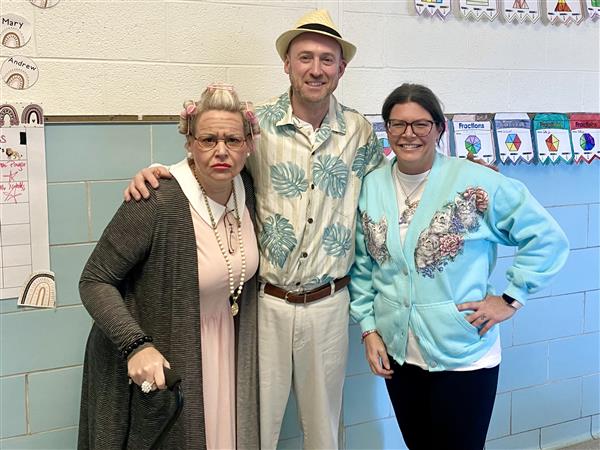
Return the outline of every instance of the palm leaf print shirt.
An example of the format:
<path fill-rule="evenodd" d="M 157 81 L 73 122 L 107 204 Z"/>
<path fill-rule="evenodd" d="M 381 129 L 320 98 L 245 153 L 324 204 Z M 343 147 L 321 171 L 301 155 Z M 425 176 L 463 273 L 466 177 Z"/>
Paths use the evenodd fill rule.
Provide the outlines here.
<path fill-rule="evenodd" d="M 290 93 L 286 93 L 258 106 L 255 111 L 262 129 L 258 149 L 248 158 L 247 165 L 254 179 L 257 207 L 257 235 L 261 255 L 260 266 L 261 281 L 292 289 L 300 287 L 309 289 L 347 275 L 354 258 L 354 245 L 357 205 L 363 177 L 384 162 L 381 146 L 369 121 L 359 113 L 342 105 L 332 95 L 328 113 L 317 131 L 293 115 L 290 99 Z"/>

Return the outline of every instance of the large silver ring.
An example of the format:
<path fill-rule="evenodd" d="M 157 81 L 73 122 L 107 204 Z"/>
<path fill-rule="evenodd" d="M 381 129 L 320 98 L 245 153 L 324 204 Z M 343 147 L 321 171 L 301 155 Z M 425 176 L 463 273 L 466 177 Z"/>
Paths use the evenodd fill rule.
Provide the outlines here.
<path fill-rule="evenodd" d="M 148 381 L 144 381 L 141 386 L 141 389 L 143 393 L 147 394 L 151 392 L 153 383 L 152 383 Z"/>

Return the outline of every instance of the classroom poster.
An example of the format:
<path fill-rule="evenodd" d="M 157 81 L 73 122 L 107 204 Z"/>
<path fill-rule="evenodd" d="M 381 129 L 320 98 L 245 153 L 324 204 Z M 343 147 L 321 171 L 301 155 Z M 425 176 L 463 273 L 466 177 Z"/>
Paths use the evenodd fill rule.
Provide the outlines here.
<path fill-rule="evenodd" d="M 595 20 L 599 18 L 600 18 L 600 0 L 585 0 L 585 3 L 588 14 L 589 19 L 591 20 Z"/>
<path fill-rule="evenodd" d="M 570 124 L 574 155 L 574 162 L 579 163 L 585 163 L 589 164 L 595 159 L 600 159 L 600 113 L 579 113 L 570 115 Z"/>
<path fill-rule="evenodd" d="M 487 164 L 494 164 L 495 160 L 495 151 L 492 133 L 492 124 L 490 114 L 457 114 L 453 116 L 452 121 L 454 140 L 454 148 L 455 156 L 466 159 L 469 152 L 473 157 L 484 160 Z"/>
<path fill-rule="evenodd" d="M 40 304 L 30 306 L 53 307 L 53 275 L 50 271 L 45 152 L 43 113 L 41 107 L 35 104 L 21 105 L 2 104 L 0 108 L 0 299 L 16 297 L 21 294 L 23 305 L 32 300 Z"/>
<path fill-rule="evenodd" d="M 546 0 L 547 19 L 552 23 L 558 23 L 562 21 L 564 24 L 571 22 L 580 23 L 583 17 L 580 0 Z"/>
<path fill-rule="evenodd" d="M 443 19 L 451 12 L 451 0 L 414 0 L 416 10 L 419 15 L 430 16 L 436 15 Z"/>
<path fill-rule="evenodd" d="M 498 153 L 500 161 L 505 164 L 510 163 L 516 164 L 521 161 L 528 163 L 534 162 L 534 152 L 531 134 L 531 121 L 529 117 L 526 113 L 496 113 L 494 120 Z"/>
<path fill-rule="evenodd" d="M 528 21 L 534 23 L 540 18 L 540 0 L 501 0 L 502 13 L 507 22 L 515 21 L 521 23 Z"/>
<path fill-rule="evenodd" d="M 571 163 L 573 160 L 573 150 L 571 144 L 570 126 L 568 117 L 564 114 L 554 113 L 541 113 L 534 116 L 533 126 L 536 152 L 540 162 L 544 164 L 557 164 L 561 162 Z"/>
<path fill-rule="evenodd" d="M 466 18 L 471 17 L 479 21 L 483 16 L 484 17 L 490 20 L 494 19 L 498 13 L 497 0 L 460 0 L 460 10 L 462 15 Z"/>

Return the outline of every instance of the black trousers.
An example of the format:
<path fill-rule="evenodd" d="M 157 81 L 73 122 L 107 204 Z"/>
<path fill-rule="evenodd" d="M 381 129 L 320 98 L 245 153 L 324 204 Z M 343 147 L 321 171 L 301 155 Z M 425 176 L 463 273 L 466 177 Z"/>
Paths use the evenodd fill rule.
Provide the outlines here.
<path fill-rule="evenodd" d="M 411 364 L 400 365 L 390 358 L 394 373 L 391 379 L 386 381 L 388 392 L 405 442 L 410 450 L 483 450 L 496 395 L 499 366 L 489 369 L 482 369 L 470 371 L 453 371 L 429 372 Z"/>

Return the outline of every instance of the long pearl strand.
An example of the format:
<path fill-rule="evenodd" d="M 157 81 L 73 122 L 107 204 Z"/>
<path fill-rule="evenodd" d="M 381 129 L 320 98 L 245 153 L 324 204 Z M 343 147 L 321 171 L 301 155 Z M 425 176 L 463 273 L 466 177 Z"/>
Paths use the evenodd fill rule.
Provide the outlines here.
<path fill-rule="evenodd" d="M 240 249 L 241 263 L 241 271 L 239 285 L 235 288 L 234 276 L 231 262 L 228 256 L 219 233 L 217 227 L 212 211 L 209 204 L 207 193 L 197 177 L 193 161 L 190 160 L 189 165 L 192 170 L 201 190 L 211 223 L 211 227 L 215 236 L 222 255 L 226 263 L 228 274 L 231 309 L 232 316 L 236 316 L 240 310 L 237 301 L 243 289 L 246 273 L 246 260 L 242 237 L 241 217 L 239 213 L 238 206 L 237 197 L 233 180 L 231 182 L 234 204 L 235 219 L 237 224 L 237 236 Z"/>

